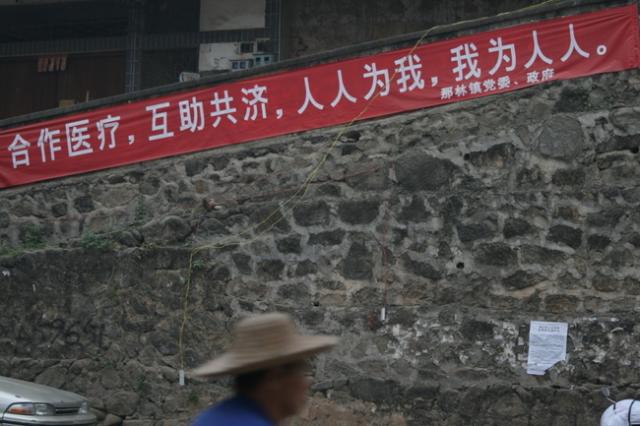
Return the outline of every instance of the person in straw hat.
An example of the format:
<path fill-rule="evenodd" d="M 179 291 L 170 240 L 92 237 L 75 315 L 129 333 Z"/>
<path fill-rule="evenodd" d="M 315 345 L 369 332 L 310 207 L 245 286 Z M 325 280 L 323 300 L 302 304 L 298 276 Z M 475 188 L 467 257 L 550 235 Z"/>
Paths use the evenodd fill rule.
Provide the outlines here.
<path fill-rule="evenodd" d="M 235 326 L 231 345 L 227 352 L 193 370 L 191 376 L 212 378 L 229 375 L 234 376 L 236 395 L 207 409 L 198 416 L 192 426 L 277 426 L 282 420 L 300 412 L 306 401 L 306 396 L 309 386 L 306 360 L 313 355 L 331 348 L 337 344 L 338 339 L 333 336 L 307 336 L 298 334 L 291 318 L 287 315 L 279 313 L 270 313 L 250 317 L 241 321 Z"/>

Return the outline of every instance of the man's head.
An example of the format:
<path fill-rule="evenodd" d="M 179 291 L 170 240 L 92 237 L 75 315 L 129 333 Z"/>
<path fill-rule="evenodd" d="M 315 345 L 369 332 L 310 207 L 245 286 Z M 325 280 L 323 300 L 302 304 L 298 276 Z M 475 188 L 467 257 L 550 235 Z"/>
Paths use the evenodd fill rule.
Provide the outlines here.
<path fill-rule="evenodd" d="M 304 405 L 309 384 L 307 376 L 309 370 L 307 361 L 311 356 L 331 348 L 337 344 L 338 339 L 333 336 L 307 336 L 298 334 L 292 319 L 288 315 L 277 313 L 270 313 L 251 317 L 241 321 L 235 326 L 233 341 L 229 350 L 217 358 L 195 369 L 192 374 L 196 376 L 213 377 L 225 375 L 234 375 L 237 391 L 241 394 L 258 400 L 272 418 L 279 420 L 299 412 Z"/>
<path fill-rule="evenodd" d="M 239 375 L 235 377 L 235 386 L 238 393 L 263 402 L 271 412 L 271 416 L 278 420 L 291 416 L 301 411 L 305 404 L 310 383 L 309 377 L 310 367 L 307 361 L 297 361 L 278 366 Z"/>

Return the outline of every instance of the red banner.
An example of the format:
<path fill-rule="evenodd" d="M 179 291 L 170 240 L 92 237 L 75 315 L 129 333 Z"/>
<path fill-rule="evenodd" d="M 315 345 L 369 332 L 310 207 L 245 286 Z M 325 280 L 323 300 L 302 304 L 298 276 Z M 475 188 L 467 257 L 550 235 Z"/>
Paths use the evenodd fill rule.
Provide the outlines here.
<path fill-rule="evenodd" d="M 633 5 L 502 29 L 420 46 L 413 51 L 405 49 L 203 88 L 131 103 L 112 106 L 0 131 L 0 188 L 113 167 L 350 122 L 353 118 L 363 119 L 381 116 L 511 91 L 541 83 L 639 67 L 639 31 L 636 5 Z"/>

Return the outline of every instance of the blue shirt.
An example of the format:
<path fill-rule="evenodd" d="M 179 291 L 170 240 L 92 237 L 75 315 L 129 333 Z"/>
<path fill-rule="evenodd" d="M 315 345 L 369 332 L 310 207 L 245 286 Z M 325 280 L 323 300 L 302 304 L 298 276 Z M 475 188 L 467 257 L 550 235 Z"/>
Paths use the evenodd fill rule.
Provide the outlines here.
<path fill-rule="evenodd" d="M 219 404 L 209 408 L 201 413 L 196 419 L 192 426 L 276 426 L 266 415 L 262 409 L 257 403 L 250 399 L 242 396 L 236 396 Z"/>

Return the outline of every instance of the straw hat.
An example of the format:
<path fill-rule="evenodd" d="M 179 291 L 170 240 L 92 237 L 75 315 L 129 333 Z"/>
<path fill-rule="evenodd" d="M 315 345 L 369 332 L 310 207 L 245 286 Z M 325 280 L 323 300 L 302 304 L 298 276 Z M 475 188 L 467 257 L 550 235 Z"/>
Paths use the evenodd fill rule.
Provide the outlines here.
<path fill-rule="evenodd" d="M 235 326 L 233 334 L 233 341 L 228 351 L 191 371 L 191 375 L 202 377 L 213 377 L 225 375 L 235 375 L 259 370 L 284 364 L 309 357 L 315 354 L 329 349 L 336 345 L 338 341 L 337 337 L 331 336 L 307 336 L 298 334 L 293 321 L 288 315 L 280 313 L 270 313 L 250 317 L 241 321 Z"/>

